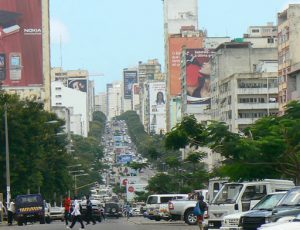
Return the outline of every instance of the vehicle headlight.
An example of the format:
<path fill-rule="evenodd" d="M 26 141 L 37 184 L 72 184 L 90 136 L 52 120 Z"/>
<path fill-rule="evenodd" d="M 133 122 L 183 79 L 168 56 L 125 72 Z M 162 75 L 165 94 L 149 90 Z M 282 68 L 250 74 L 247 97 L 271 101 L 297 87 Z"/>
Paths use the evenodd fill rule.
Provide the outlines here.
<path fill-rule="evenodd" d="M 267 224 L 272 222 L 272 221 L 271 217 L 266 217 L 265 220 L 266 225 Z"/>

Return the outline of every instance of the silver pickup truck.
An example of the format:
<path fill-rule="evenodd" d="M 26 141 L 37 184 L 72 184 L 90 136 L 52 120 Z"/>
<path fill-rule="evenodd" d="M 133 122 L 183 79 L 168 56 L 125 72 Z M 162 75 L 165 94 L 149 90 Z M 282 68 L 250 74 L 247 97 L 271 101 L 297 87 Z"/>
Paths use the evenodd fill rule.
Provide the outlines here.
<path fill-rule="evenodd" d="M 183 220 L 189 225 L 196 225 L 197 223 L 197 218 L 194 214 L 193 211 L 196 204 L 197 203 L 196 196 L 192 197 L 189 198 L 191 199 L 187 199 L 175 200 L 169 201 L 168 207 L 170 215 L 173 220 Z M 209 190 L 197 190 L 197 193 L 201 193 L 206 199 L 208 191 Z M 206 213 L 204 217 L 207 217 L 207 213 Z M 207 199 L 204 200 L 207 202 Z"/>

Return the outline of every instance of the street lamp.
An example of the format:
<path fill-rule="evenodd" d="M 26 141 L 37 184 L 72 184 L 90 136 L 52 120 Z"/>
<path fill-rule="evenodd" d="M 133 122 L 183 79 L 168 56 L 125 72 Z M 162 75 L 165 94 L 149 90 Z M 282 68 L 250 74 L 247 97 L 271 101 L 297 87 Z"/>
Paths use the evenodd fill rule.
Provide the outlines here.
<path fill-rule="evenodd" d="M 77 187 L 76 178 L 80 176 L 87 176 L 90 174 L 85 173 L 83 174 L 75 174 L 74 177 L 74 192 L 76 196 L 77 194 Z"/>
<path fill-rule="evenodd" d="M 5 114 L 4 112 L 5 124 L 5 137 L 6 155 L 6 175 L 7 193 L 7 208 L 8 208 L 10 201 L 10 195 L 11 197 L 10 190 L 10 166 L 9 147 L 8 134 L 8 130 L 7 113 L 7 105 L 6 102 L 4 106 Z"/>

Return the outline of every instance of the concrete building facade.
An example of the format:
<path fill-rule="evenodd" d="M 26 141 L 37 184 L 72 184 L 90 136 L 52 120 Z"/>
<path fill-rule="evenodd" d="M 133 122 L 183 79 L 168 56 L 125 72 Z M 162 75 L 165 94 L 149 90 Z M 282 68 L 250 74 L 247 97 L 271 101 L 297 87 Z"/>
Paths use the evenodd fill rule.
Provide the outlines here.
<path fill-rule="evenodd" d="M 282 12 L 278 13 L 278 59 L 279 65 L 278 69 L 279 79 L 279 106 L 280 114 L 284 113 L 285 106 L 289 101 L 294 100 L 300 100 L 300 52 L 299 48 L 300 40 L 300 4 L 290 4 L 287 9 Z"/>
<path fill-rule="evenodd" d="M 86 105 L 87 97 L 87 93 L 74 89 L 65 86 L 62 82 L 58 81 L 54 81 L 51 83 L 52 95 L 52 106 L 56 109 L 53 111 L 61 110 L 56 114 L 65 114 L 66 110 L 69 110 L 70 128 L 71 133 L 87 137 L 89 129 L 89 123 L 88 108 Z M 67 121 L 66 117 L 61 117 Z"/>
<path fill-rule="evenodd" d="M 100 111 L 104 113 L 105 114 L 106 114 L 107 104 L 106 105 L 107 101 L 107 98 L 106 93 L 102 92 L 95 95 L 95 111 Z"/>
<path fill-rule="evenodd" d="M 277 52 L 277 48 L 253 48 L 250 43 L 244 42 L 240 43 L 236 42 L 231 42 L 222 44 L 217 48 L 211 62 L 212 66 L 211 81 L 211 112 L 212 120 L 223 121 L 229 125 L 232 132 L 238 132 L 259 118 L 267 115 L 277 113 L 277 106 L 277 74 L 273 72 L 276 68 Z M 272 73 L 261 73 L 264 71 Z"/>
<path fill-rule="evenodd" d="M 115 82 L 111 84 L 108 84 L 107 87 L 107 111 L 106 115 L 108 120 L 110 120 L 116 116 L 118 116 L 121 114 L 122 104 L 123 99 L 122 98 L 122 83 L 120 82 Z"/>

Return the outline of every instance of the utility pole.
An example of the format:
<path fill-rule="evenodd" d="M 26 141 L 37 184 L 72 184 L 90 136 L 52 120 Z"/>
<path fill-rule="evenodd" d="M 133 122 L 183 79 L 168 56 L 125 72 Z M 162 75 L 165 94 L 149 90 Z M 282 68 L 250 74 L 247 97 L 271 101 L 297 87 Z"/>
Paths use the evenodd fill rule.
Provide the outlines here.
<path fill-rule="evenodd" d="M 10 200 L 10 170 L 9 149 L 8 132 L 7 112 L 7 105 L 6 102 L 4 106 L 5 114 L 4 112 L 5 122 L 5 132 L 6 154 L 6 175 L 7 193 L 7 207 L 9 206 Z"/>

